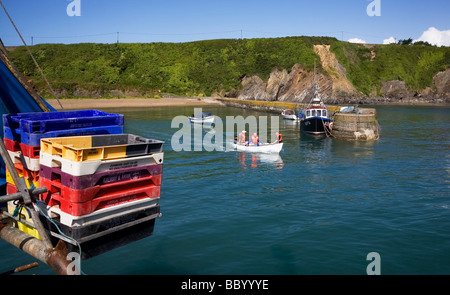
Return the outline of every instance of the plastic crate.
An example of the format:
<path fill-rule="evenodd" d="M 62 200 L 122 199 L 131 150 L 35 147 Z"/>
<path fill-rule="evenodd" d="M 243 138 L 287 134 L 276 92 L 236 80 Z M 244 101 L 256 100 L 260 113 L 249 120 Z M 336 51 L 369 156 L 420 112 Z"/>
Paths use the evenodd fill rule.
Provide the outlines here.
<path fill-rule="evenodd" d="M 121 158 L 135 156 L 142 156 L 150 154 L 162 152 L 163 142 L 158 140 L 150 139 L 145 138 L 131 134 L 115 134 L 113 135 L 102 135 L 84 136 L 68 137 L 41 139 L 41 151 L 73 161 L 80 161 L 101 160 Z"/>
<path fill-rule="evenodd" d="M 102 210 L 97 210 L 91 213 L 80 216 L 74 216 L 62 211 L 57 205 L 52 207 L 39 205 L 40 209 L 45 211 L 47 215 L 53 220 L 70 227 L 78 227 L 83 226 L 97 222 L 101 220 L 109 219 L 138 210 L 154 207 L 159 205 L 159 198 L 149 198 L 135 201 L 101 209 Z"/>
<path fill-rule="evenodd" d="M 23 164 L 21 163 L 15 163 L 14 166 L 19 175 L 23 176 L 23 177 L 28 179 L 32 181 L 33 182 L 38 182 L 39 180 L 39 176 L 40 172 L 38 171 L 34 171 L 24 168 Z"/>
<path fill-rule="evenodd" d="M 14 152 L 21 151 L 20 143 L 14 140 L 6 138 L 3 139 L 6 149 Z"/>
<path fill-rule="evenodd" d="M 51 181 L 59 181 L 61 185 L 65 186 L 69 188 L 79 190 L 101 185 L 113 183 L 118 183 L 129 180 L 138 179 L 150 176 L 153 176 L 153 182 L 157 185 L 161 185 L 161 180 L 163 168 L 161 164 L 150 164 L 150 165 L 131 167 L 109 171 L 105 171 L 87 175 L 75 176 L 64 172 L 59 168 L 51 168 L 41 164 L 40 168 L 39 175 Z"/>
<path fill-rule="evenodd" d="M 53 131 L 42 133 L 32 133 L 24 132 L 18 129 L 14 130 L 8 127 L 4 127 L 4 137 L 8 139 L 17 141 L 24 144 L 31 146 L 40 146 L 40 140 L 43 138 L 61 137 L 78 136 L 91 135 L 114 134 L 123 134 L 123 125 L 113 125 L 111 126 L 88 127 L 82 128 L 72 129 L 68 129 Z"/>
<path fill-rule="evenodd" d="M 150 236 L 153 232 L 156 218 L 160 217 L 160 205 L 155 206 L 142 208 L 121 214 L 114 215 L 109 218 L 103 218 L 85 225 L 73 227 L 67 226 L 56 220 L 53 221 L 65 235 L 74 239 L 81 245 L 81 259 L 84 260 L 99 255 L 116 248 L 144 238 Z M 54 224 L 47 220 L 42 218 L 42 221 L 45 227 L 55 234 L 59 234 L 59 231 Z M 69 252 L 79 252 L 78 244 L 70 240 L 65 240 Z M 54 243 L 58 242 L 58 238 L 51 236 Z"/>
<path fill-rule="evenodd" d="M 39 187 L 39 181 L 37 181 L 33 179 L 27 178 L 22 175 L 24 174 L 18 173 L 19 175 L 19 177 L 24 177 L 26 185 L 27 185 L 27 188 L 35 187 L 35 188 Z M 6 169 L 6 173 L 5 174 L 7 183 L 14 185 L 15 185 L 14 181 L 8 169 Z"/>
<path fill-rule="evenodd" d="M 3 125 L 12 129 L 20 129 L 21 132 L 32 133 L 43 133 L 53 131 L 68 129 L 90 128 L 94 127 L 119 125 L 123 126 L 124 122 L 124 117 L 120 114 L 113 114 L 95 110 L 80 110 L 76 111 L 46 112 L 16 113 L 3 115 Z"/>
<path fill-rule="evenodd" d="M 31 217 L 25 208 L 23 208 L 17 215 L 17 216 L 19 220 L 14 222 L 14 226 L 19 229 L 19 230 L 28 234 L 38 239 L 42 239 L 41 238 L 38 231 L 33 225 L 33 221 Z M 14 215 L 16 209 L 16 205 L 14 205 L 13 201 L 9 201 L 7 206 L 8 212 L 9 214 Z M 8 190 L 16 192 L 16 190 L 11 188 Z"/>
<path fill-rule="evenodd" d="M 6 138 L 3 139 L 6 149 L 9 151 L 16 152 L 20 152 L 25 156 L 31 158 L 39 158 L 40 152 L 40 145 L 36 146 L 32 146 L 26 145 L 17 141 Z"/>
<path fill-rule="evenodd" d="M 108 171 L 114 171 L 120 169 L 156 164 L 163 164 L 163 159 L 164 153 L 157 153 L 147 156 L 131 157 L 112 160 L 103 160 L 79 162 L 72 161 L 40 151 L 40 165 L 42 165 L 53 168 L 60 168 L 62 172 L 70 174 L 74 176 L 90 175 L 96 173 Z"/>
<path fill-rule="evenodd" d="M 46 202 L 50 207 L 57 206 L 64 212 L 74 216 L 80 216 L 88 214 L 98 210 L 126 203 L 148 198 L 159 198 L 160 194 L 160 186 L 152 185 L 137 188 L 113 191 L 101 196 L 96 197 L 89 201 L 78 203 L 72 202 L 59 194 L 61 193 L 53 193 L 49 192 L 45 194 L 40 195 L 41 200 Z"/>
<path fill-rule="evenodd" d="M 14 152 L 8 150 L 8 153 L 12 161 L 15 165 L 18 164 L 22 164 L 24 168 L 28 170 L 38 172 L 40 168 L 40 158 L 31 158 L 23 155 L 22 151 Z"/>
<path fill-rule="evenodd" d="M 160 183 L 160 176 L 149 176 L 142 178 L 94 186 L 82 189 L 73 189 L 66 186 L 62 185 L 59 179 L 53 181 L 41 176 L 39 182 L 39 186 L 43 187 L 47 187 L 48 191 L 44 198 L 48 198 L 46 195 L 59 194 L 64 199 L 70 202 L 76 203 L 80 203 L 92 201 L 97 198 L 119 195 L 125 195 L 132 194 L 129 192 L 138 192 L 143 191 L 157 185 L 154 180 Z"/>

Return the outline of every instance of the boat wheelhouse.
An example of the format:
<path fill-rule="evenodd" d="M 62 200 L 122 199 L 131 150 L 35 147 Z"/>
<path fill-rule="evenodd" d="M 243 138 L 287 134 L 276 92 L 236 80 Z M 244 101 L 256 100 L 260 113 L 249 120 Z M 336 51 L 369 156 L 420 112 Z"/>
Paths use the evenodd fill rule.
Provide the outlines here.
<path fill-rule="evenodd" d="M 320 97 L 318 93 L 317 81 L 315 84 L 315 93 L 310 105 L 305 106 L 302 110 L 300 114 L 301 126 L 301 131 L 309 134 L 318 135 L 329 133 L 331 130 L 331 126 L 332 122 L 328 107 L 324 104 Z"/>

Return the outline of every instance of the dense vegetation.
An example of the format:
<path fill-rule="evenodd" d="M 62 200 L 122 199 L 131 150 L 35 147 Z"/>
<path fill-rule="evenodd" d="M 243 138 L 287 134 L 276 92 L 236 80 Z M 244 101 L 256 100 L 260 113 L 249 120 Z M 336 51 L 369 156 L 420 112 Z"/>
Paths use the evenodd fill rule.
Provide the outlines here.
<path fill-rule="evenodd" d="M 407 87 L 412 90 L 421 91 L 426 87 L 432 85 L 433 75 L 450 67 L 450 47 L 439 47 L 427 45 L 423 43 L 405 44 L 407 45 L 398 44 L 365 46 L 356 44 L 341 42 L 333 42 L 331 46 L 330 50 L 334 52 L 338 60 L 347 69 L 347 77 L 358 90 L 367 95 L 374 93 L 378 95 L 383 82 L 394 80 L 400 80 L 405 81 Z"/>
<path fill-rule="evenodd" d="M 339 61 L 347 70 L 347 77 L 359 90 L 367 95 L 379 90 L 384 81 L 398 79 L 406 81 L 408 88 L 421 89 L 430 85 L 434 74 L 450 66 L 450 48 L 421 45 L 378 45 L 371 47 L 339 41 L 334 38 L 322 37 L 285 37 L 287 38 L 211 40 L 183 43 L 96 44 L 92 43 L 68 45 L 58 44 L 43 44 L 30 47 L 34 56 L 55 89 L 62 90 L 70 97 L 76 88 L 91 90 L 132 90 L 140 92 L 144 96 L 156 96 L 158 92 L 185 95 L 209 96 L 216 91 L 229 91 L 240 87 L 241 79 L 245 76 L 257 75 L 265 80 L 274 69 L 289 69 L 297 63 L 312 71 L 315 60 L 320 60 L 313 50 L 313 44 L 330 44 Z M 40 74 L 24 48 L 19 47 L 9 53 L 15 65 L 42 90 L 42 95 L 47 96 L 46 87 Z M 372 60 L 372 50 L 376 53 L 376 58 Z M 318 71 L 322 70 L 318 64 Z"/>

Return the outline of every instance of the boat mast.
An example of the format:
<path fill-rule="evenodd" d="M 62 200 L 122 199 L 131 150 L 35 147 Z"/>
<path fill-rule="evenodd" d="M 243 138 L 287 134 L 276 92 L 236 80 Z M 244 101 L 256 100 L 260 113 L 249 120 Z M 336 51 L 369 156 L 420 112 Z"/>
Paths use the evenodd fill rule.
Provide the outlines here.
<path fill-rule="evenodd" d="M 312 97 L 311 103 L 313 103 L 315 99 L 319 97 L 318 88 L 318 83 L 316 79 L 316 59 L 314 59 L 314 90 L 313 99 Z"/>

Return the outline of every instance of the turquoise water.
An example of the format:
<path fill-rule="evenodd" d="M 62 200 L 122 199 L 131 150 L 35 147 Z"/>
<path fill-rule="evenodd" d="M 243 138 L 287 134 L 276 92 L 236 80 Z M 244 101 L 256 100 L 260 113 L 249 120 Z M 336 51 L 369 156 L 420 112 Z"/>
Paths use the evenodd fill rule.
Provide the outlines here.
<path fill-rule="evenodd" d="M 378 106 L 377 110 L 381 131 L 380 140 L 373 142 L 349 142 L 328 138 L 307 137 L 300 134 L 299 124 L 279 120 L 285 144 L 279 156 L 261 156 L 231 152 L 176 152 L 171 149 L 170 140 L 176 130 L 170 127 L 173 116 L 193 114 L 193 108 L 181 107 L 119 111 L 125 115 L 125 132 L 165 141 L 165 158 L 160 206 L 163 216 L 156 221 L 155 231 L 152 236 L 82 262 L 83 271 L 87 274 L 215 274 L 219 275 L 242 274 L 366 274 L 368 252 L 377 252 L 380 256 L 381 274 L 450 274 L 450 139 L 450 107 L 398 106 Z M 35 260 L 1 240 L 0 273 Z M 240 109 L 214 106 L 202 108 L 224 118 L 228 116 L 266 116 L 270 114 Z M 49 267 L 42 265 L 26 273 L 54 274 Z"/>

